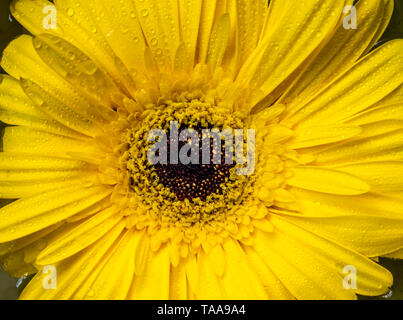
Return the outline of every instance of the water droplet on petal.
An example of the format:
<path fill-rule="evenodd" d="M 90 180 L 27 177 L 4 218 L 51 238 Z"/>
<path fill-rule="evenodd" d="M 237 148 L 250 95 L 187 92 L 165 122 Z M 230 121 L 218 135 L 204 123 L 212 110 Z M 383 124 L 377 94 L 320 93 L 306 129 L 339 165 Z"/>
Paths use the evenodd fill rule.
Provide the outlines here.
<path fill-rule="evenodd" d="M 72 17 L 74 14 L 74 10 L 71 8 L 70 7 L 67 11 L 67 15 L 70 17 Z"/>

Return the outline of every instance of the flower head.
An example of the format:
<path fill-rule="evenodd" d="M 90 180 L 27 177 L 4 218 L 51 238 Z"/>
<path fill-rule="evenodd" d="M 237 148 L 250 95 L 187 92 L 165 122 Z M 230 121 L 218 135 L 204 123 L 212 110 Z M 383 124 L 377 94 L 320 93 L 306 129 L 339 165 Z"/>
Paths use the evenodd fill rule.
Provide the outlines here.
<path fill-rule="evenodd" d="M 0 197 L 17 200 L 0 209 L 0 258 L 4 269 L 16 277 L 36 273 L 20 297 L 48 299 L 305 299 L 356 298 L 356 294 L 381 295 L 392 285 L 392 275 L 374 261 L 381 256 L 402 257 L 403 239 L 402 193 L 403 143 L 403 40 L 395 40 L 371 51 L 386 27 L 393 10 L 393 0 L 359 1 L 354 9 L 360 23 L 357 29 L 345 29 L 351 0 L 278 1 L 232 0 L 173 0 L 75 1 L 15 0 L 11 5 L 11 13 L 31 34 L 17 37 L 5 50 L 0 64 L 9 75 L 0 75 L 0 120 L 10 125 L 5 129 L 0 157 Z M 48 291 L 46 269 L 52 265 L 57 272 L 57 287 Z M 162 162 L 150 162 L 151 152 Z"/>

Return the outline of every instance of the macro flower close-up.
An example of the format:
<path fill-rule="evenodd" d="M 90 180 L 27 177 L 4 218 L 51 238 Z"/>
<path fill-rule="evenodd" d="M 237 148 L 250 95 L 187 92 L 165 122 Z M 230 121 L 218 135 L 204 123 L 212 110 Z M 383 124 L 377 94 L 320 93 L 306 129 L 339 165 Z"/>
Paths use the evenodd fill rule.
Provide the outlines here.
<path fill-rule="evenodd" d="M 26 31 L 8 43 L 1 56 L 0 93 L 0 121 L 5 123 L 0 156 L 0 198 L 11 200 L 0 209 L 0 267 L 12 277 L 30 279 L 18 298 L 23 299 L 235 300 L 355 299 L 359 296 L 381 296 L 388 293 L 394 282 L 392 273 L 378 262 L 383 258 L 403 259 L 403 39 L 380 41 L 390 21 L 395 8 L 394 0 L 95 0 L 12 0 L 10 12 Z"/>

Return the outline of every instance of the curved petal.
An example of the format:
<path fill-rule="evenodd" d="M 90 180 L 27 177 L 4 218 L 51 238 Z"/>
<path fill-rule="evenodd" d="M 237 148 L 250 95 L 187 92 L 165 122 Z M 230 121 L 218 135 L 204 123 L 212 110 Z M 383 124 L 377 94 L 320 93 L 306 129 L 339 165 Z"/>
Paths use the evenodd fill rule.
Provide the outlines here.
<path fill-rule="evenodd" d="M 224 253 L 228 262 L 227 266 L 223 275 L 220 279 L 220 283 L 224 286 L 225 294 L 226 299 L 236 300 L 267 299 L 268 295 L 262 282 L 249 263 L 243 250 L 238 242 L 228 238 L 223 244 Z"/>
<path fill-rule="evenodd" d="M 64 220 L 90 207 L 108 196 L 112 192 L 104 187 L 86 187 L 69 186 L 60 189 L 47 192 L 18 200 L 0 209 L 0 242 L 11 241 L 30 234 Z"/>
<path fill-rule="evenodd" d="M 143 274 L 135 276 L 132 283 L 132 286 L 127 296 L 128 299 L 145 300 L 150 299 L 165 300 L 169 298 L 170 288 L 170 264 L 169 247 L 165 246 L 154 253 L 149 255 L 145 265 Z"/>
<path fill-rule="evenodd" d="M 122 222 L 114 227 L 110 232 L 86 249 L 72 257 L 54 265 L 56 273 L 56 289 L 50 290 L 45 290 L 43 284 L 48 274 L 41 269 L 33 279 L 29 283 L 22 293 L 19 298 L 23 300 L 68 299 L 82 299 L 86 297 L 92 298 L 93 294 L 90 288 L 92 278 L 98 274 L 100 268 L 102 268 L 110 253 L 115 248 L 117 241 L 122 234 L 124 229 L 124 223 Z"/>
<path fill-rule="evenodd" d="M 59 135 L 52 134 L 46 132 L 18 126 L 19 127 L 7 127 L 4 132 L 3 139 L 3 152 L 47 155 L 52 156 L 66 156 L 70 152 L 89 153 L 87 154 L 97 153 L 97 148 L 90 144 L 84 140 L 79 140 Z"/>
<path fill-rule="evenodd" d="M 11 12 L 18 21 L 34 35 L 45 33 L 56 35 L 62 38 L 82 50 L 85 54 L 91 58 L 111 76 L 115 82 L 124 88 L 125 77 L 124 76 L 128 71 L 118 63 L 118 59 L 110 47 L 101 33 L 97 31 L 96 27 L 92 21 L 93 17 L 91 10 L 87 10 L 89 2 L 77 3 L 76 1 L 74 7 L 70 7 L 65 9 L 46 0 L 13 0 L 10 7 Z M 56 29 L 45 29 L 43 25 L 44 16 L 43 9 L 50 6 L 55 7 L 57 14 Z M 79 18 L 86 15 L 85 23 Z M 89 29 L 83 27 L 88 25 Z"/>
<path fill-rule="evenodd" d="M 282 83 L 299 68 L 304 61 L 318 48 L 325 39 L 331 35 L 341 16 L 345 2 L 344 0 L 330 1 L 331 0 L 321 1 L 317 0 L 308 2 L 282 1 L 274 0 L 270 2 L 270 9 L 266 26 L 265 32 L 260 43 L 241 69 L 237 79 L 242 83 L 246 79 L 250 79 L 250 86 L 261 89 L 259 93 L 254 100 L 255 104 L 270 94 Z"/>
<path fill-rule="evenodd" d="M 43 250 L 40 253 L 36 259 L 35 263 L 39 265 L 50 265 L 65 259 L 83 250 L 95 242 L 114 227 L 122 219 L 120 215 L 115 215 L 116 211 L 116 208 L 108 208 L 95 214 L 89 218 L 83 221 L 79 221 L 77 224 L 73 224 L 71 228 L 64 228 L 48 241 L 49 245 Z"/>
<path fill-rule="evenodd" d="M 291 242 L 297 243 L 303 248 L 313 252 L 320 262 L 327 265 L 342 278 L 346 277 L 345 267 L 353 266 L 356 272 L 356 288 L 352 288 L 355 293 L 373 296 L 380 295 L 386 293 L 393 282 L 392 276 L 389 271 L 380 266 L 368 258 L 347 248 L 342 247 L 338 244 L 321 238 L 314 234 L 306 231 L 298 226 L 299 220 L 287 217 L 274 216 L 270 219 L 280 233 L 284 234 L 284 237 L 289 238 Z"/>
<path fill-rule="evenodd" d="M 393 11 L 393 0 L 372 0 L 368 1 L 360 1 L 355 5 L 358 24 L 356 29 L 346 29 L 344 26 L 344 20 L 340 21 L 335 32 L 326 45 L 315 58 L 311 64 L 293 86 L 280 100 L 288 104 L 288 112 L 292 112 L 300 102 L 307 102 L 320 89 L 326 86 L 339 75 L 351 68 L 354 64 L 365 52 L 368 47 L 371 48 L 385 29 L 389 22 Z"/>
<path fill-rule="evenodd" d="M 60 76 L 45 63 L 38 54 L 38 52 L 47 52 L 42 44 L 36 40 L 37 49 L 35 49 L 33 43 L 35 39 L 27 35 L 22 35 L 10 43 L 4 51 L 1 60 L 1 66 L 11 75 L 15 78 L 28 80 L 38 85 L 46 94 L 59 101 L 68 107 L 69 112 L 74 113 L 86 119 L 99 123 L 105 123 L 105 119 L 110 119 L 108 111 L 106 107 L 102 108 L 102 115 L 97 111 L 99 103 L 95 102 L 88 96 L 83 95 L 83 91 L 80 86 L 73 86 L 69 84 L 63 76 Z M 40 108 L 40 104 L 35 107 Z"/>
<path fill-rule="evenodd" d="M 403 65 L 401 62 L 403 53 L 403 40 L 398 39 L 389 42 L 371 53 L 357 63 L 345 73 L 340 76 L 329 85 L 316 95 L 314 99 L 304 106 L 298 109 L 294 109 L 294 113 L 284 119 L 286 122 L 295 124 L 300 128 L 305 128 L 316 125 L 333 124 L 339 123 L 344 119 L 356 114 L 370 107 L 379 101 L 402 84 L 403 80 Z"/>
<path fill-rule="evenodd" d="M 90 15 L 92 19 L 89 22 L 79 24 L 93 35 L 95 29 L 98 37 L 102 36 L 114 52 L 122 61 L 128 69 L 142 70 L 144 66 L 144 52 L 146 44 L 137 14 L 134 1 L 123 1 L 116 4 L 114 2 L 102 0 L 95 0 L 83 3 L 79 7 L 76 1 L 72 0 L 56 0 L 55 2 L 58 9 L 65 13 L 79 23 L 79 16 Z"/>
<path fill-rule="evenodd" d="M 347 174 L 343 172 L 335 170 L 318 167 L 308 166 L 296 167 L 292 169 L 293 176 L 287 180 L 287 183 L 292 186 L 314 191 L 325 193 L 344 195 L 358 195 L 366 193 L 370 190 L 370 186 L 365 181 L 358 178 L 351 174 Z"/>
<path fill-rule="evenodd" d="M 84 138 L 85 136 L 63 125 L 36 108 L 34 104 L 26 95 L 22 89 L 19 81 L 6 75 L 0 75 L 0 120 L 6 124 L 23 126 L 71 137 L 80 138 Z"/>
<path fill-rule="evenodd" d="M 284 213 L 290 221 L 317 235 L 369 257 L 378 257 L 395 251 L 402 248 L 403 234 L 403 221 L 401 217 L 375 216 L 370 213 L 366 214 L 342 215 L 329 215 L 321 212 L 321 205 L 315 208 L 319 213 L 314 216 L 309 216 L 309 211 L 307 211 L 308 216 L 295 215 Z"/>
<path fill-rule="evenodd" d="M 103 300 L 107 299 L 110 300 L 120 300 L 125 299 L 132 284 L 134 276 L 134 261 L 133 254 L 136 247 L 133 245 L 136 237 L 133 237 L 133 233 L 138 231 L 126 231 L 113 250 L 111 250 L 111 255 L 91 285 L 91 292 L 96 299 Z"/>
<path fill-rule="evenodd" d="M 355 299 L 355 294 L 350 290 L 343 289 L 343 278 L 332 268 L 326 264 L 322 263 L 307 247 L 303 246 L 286 234 L 278 232 L 266 234 L 257 230 L 254 236 L 254 249 L 264 261 L 272 269 L 274 273 L 294 296 L 298 299 Z"/>

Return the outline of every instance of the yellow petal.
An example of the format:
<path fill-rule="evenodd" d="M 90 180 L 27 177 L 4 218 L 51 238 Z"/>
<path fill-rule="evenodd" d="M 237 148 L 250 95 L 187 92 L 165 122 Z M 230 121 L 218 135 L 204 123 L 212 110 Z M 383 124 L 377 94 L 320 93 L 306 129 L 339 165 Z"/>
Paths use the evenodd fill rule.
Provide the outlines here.
<path fill-rule="evenodd" d="M 113 81 L 127 93 L 129 93 L 131 89 L 129 66 L 122 61 L 120 47 L 114 48 L 111 47 L 112 43 L 108 41 L 111 36 L 117 38 L 117 34 L 112 34 L 112 30 L 109 29 L 112 18 L 110 15 L 113 8 L 103 6 L 103 0 L 78 3 L 71 0 L 56 0 L 55 3 L 58 14 L 58 22 L 65 33 L 59 36 L 81 50 L 113 79 Z M 121 3 L 119 8 L 116 13 L 122 12 L 130 16 L 130 20 L 133 15 L 134 11 L 123 11 L 128 7 Z M 122 21 L 121 28 L 121 34 L 128 33 L 123 22 L 124 18 L 120 17 L 116 21 Z M 138 42 L 140 48 L 141 46 L 141 37 Z M 135 20 L 131 25 L 135 28 Z M 132 2 L 126 1 L 127 5 Z M 87 17 L 87 19 L 82 19 L 82 17 Z M 137 50 L 132 53 L 135 54 Z"/>
<path fill-rule="evenodd" d="M 13 16 L 28 30 L 33 34 L 40 33 L 46 31 L 58 34 L 63 34 L 65 31 L 61 28 L 60 24 L 56 23 L 55 28 L 45 29 L 43 22 L 44 22 L 45 15 L 43 12 L 44 8 L 55 7 L 50 1 L 42 0 L 27 1 L 25 0 L 13 0 L 10 5 L 10 10 Z"/>
<path fill-rule="evenodd" d="M 46 192 L 30 197 L 18 200 L 0 209 L 0 216 L 2 217 L 0 221 L 0 242 L 10 241 L 30 234 L 52 225 L 76 214 L 88 208 L 108 196 L 111 191 L 103 187 L 98 187 L 86 188 L 74 186 Z"/>
<path fill-rule="evenodd" d="M 91 172 L 93 177 L 97 174 L 92 168 L 92 170 L 88 167 L 86 168 L 83 166 L 80 168 L 59 170 L 50 168 L 44 169 L 36 169 L 25 168 L 22 170 L 5 170 L 0 167 L 0 194 L 6 194 L 10 195 L 15 194 L 19 194 L 22 192 L 29 192 L 29 187 L 32 188 L 31 194 L 38 193 L 46 188 L 48 184 L 61 185 L 61 181 L 67 183 L 71 180 L 80 181 L 84 184 L 84 181 L 91 181 Z"/>
<path fill-rule="evenodd" d="M 141 276 L 144 272 L 145 268 L 147 267 L 147 263 L 149 258 L 150 250 L 150 242 L 145 232 L 137 232 L 132 236 L 134 237 L 134 241 L 135 251 L 133 256 L 135 265 L 134 266 L 134 271 L 136 275 Z"/>
<path fill-rule="evenodd" d="M 212 266 L 217 275 L 218 276 L 222 276 L 224 273 L 226 269 L 226 261 L 224 252 L 222 246 L 219 244 L 213 248 L 209 254 L 210 263 Z"/>
<path fill-rule="evenodd" d="M 289 217 L 290 221 L 294 221 L 296 224 L 313 233 L 324 238 L 369 257 L 376 257 L 384 255 L 402 248 L 403 234 L 403 223 L 402 219 L 395 219 L 384 217 L 378 217 L 363 214 L 363 215 L 340 216 L 328 217 L 314 217 L 310 218 L 304 217 Z"/>
<path fill-rule="evenodd" d="M 73 87 L 85 92 L 86 95 L 94 97 L 99 104 L 106 104 L 107 106 L 111 104 L 111 96 L 118 91 L 111 79 L 86 55 L 80 50 L 63 39 L 53 35 L 43 34 L 33 37 L 33 44 L 36 51 L 43 61 L 60 75 L 64 79 L 71 83 Z M 106 111 L 104 108 L 98 112 Z"/>
<path fill-rule="evenodd" d="M 94 137 L 99 132 L 91 120 L 86 119 L 69 108 L 57 99 L 48 94 L 39 86 L 33 82 L 22 78 L 21 81 L 21 85 L 27 95 L 32 101 L 37 106 L 43 111 L 64 125 L 86 135 Z"/>
<path fill-rule="evenodd" d="M 70 108 L 88 119 L 101 123 L 105 122 L 105 119 L 111 119 L 105 107 L 101 108 L 96 101 L 90 99 L 90 97 L 84 98 L 82 94 L 81 86 L 74 87 L 68 83 L 64 77 L 60 76 L 46 64 L 42 60 L 39 56 L 33 45 L 33 37 L 26 35 L 22 35 L 10 43 L 4 51 L 1 60 L 1 66 L 11 75 L 16 79 L 25 78 L 39 85 L 47 92 L 62 102 Z M 103 110 L 101 115 L 97 109 Z"/>
<path fill-rule="evenodd" d="M 89 288 L 92 283 L 94 276 L 95 278 L 105 263 L 106 257 L 108 252 L 113 251 L 114 247 L 114 243 L 121 234 L 125 223 L 121 223 L 116 226 L 108 233 L 98 241 L 75 256 L 54 265 L 56 268 L 56 274 L 57 278 L 56 289 L 48 290 L 43 288 L 43 284 L 46 279 L 47 274 L 40 270 L 37 275 L 33 278 L 21 294 L 19 298 L 23 300 L 52 299 L 83 299 L 87 294 L 91 295 Z M 95 297 L 93 292 L 91 299 Z"/>
<path fill-rule="evenodd" d="M 343 289 L 343 278 L 336 273 L 332 268 L 325 264 L 311 251 L 286 235 L 278 232 L 264 234 L 258 231 L 254 237 L 254 249 L 267 265 L 271 268 L 273 272 L 294 296 L 298 299 L 313 299 L 317 300 L 330 299 L 354 299 L 355 295 L 352 291 Z"/>
<path fill-rule="evenodd" d="M 72 170 L 85 169 L 87 165 L 85 162 L 77 160 L 55 157 L 56 156 L 31 155 L 22 154 L 6 153 L 0 153 L 0 170 L 13 170 L 13 171 L 34 169 L 35 170 Z"/>
<path fill-rule="evenodd" d="M 265 219 L 254 219 L 252 222 L 255 227 L 265 232 L 275 232 L 274 227 L 270 221 L 271 220 Z"/>
<path fill-rule="evenodd" d="M 64 156 L 70 152 L 76 152 L 80 153 L 87 152 L 90 154 L 97 151 L 93 146 L 89 145 L 88 141 L 74 139 L 41 131 L 31 129 L 23 127 L 7 127 L 4 132 L 3 141 L 3 151 L 13 153 L 29 153 L 45 155 Z"/>
<path fill-rule="evenodd" d="M 358 125 L 362 125 L 377 122 L 381 120 L 393 119 L 398 120 L 403 120 L 403 103 L 397 103 L 399 104 L 385 105 L 374 108 L 371 108 L 360 113 L 348 120 L 348 124 Z"/>
<path fill-rule="evenodd" d="M 22 25 L 34 35 L 36 35 L 44 33 L 58 35 L 84 52 L 109 73 L 116 83 L 120 84 L 124 84 L 124 72 L 116 62 L 117 58 L 116 56 L 106 41 L 104 36 L 96 28 L 96 24 L 92 21 L 94 14 L 90 5 L 92 2 L 81 3 L 77 6 L 76 2 L 67 8 L 63 7 L 64 0 L 59 3 L 56 1 L 56 13 L 57 11 L 56 29 L 44 29 L 43 24 L 44 15 L 43 11 L 46 6 L 54 6 L 51 2 L 44 0 L 13 0 L 10 8 L 13 15 Z M 81 19 L 81 17 L 86 17 L 89 19 Z"/>
<path fill-rule="evenodd" d="M 380 23 L 378 29 L 373 37 L 371 42 L 368 46 L 365 53 L 364 54 L 368 53 L 375 46 L 378 41 L 382 36 L 389 25 L 393 12 L 394 14 L 395 6 L 395 2 L 391 0 L 385 0 L 381 1 L 386 5 L 383 8 L 384 10 L 381 22 Z"/>
<path fill-rule="evenodd" d="M 319 126 L 307 128 L 296 130 L 293 139 L 288 142 L 289 146 L 294 149 L 305 148 L 327 144 L 341 141 L 346 140 L 355 136 L 361 133 L 362 129 L 357 126 L 350 126 L 344 125 L 342 126 Z"/>
<path fill-rule="evenodd" d="M 298 123 L 299 127 L 308 127 L 317 125 L 332 124 L 338 123 L 344 119 L 356 114 L 376 103 L 398 87 L 403 82 L 403 65 L 401 62 L 403 53 L 403 40 L 395 40 L 389 42 L 377 49 L 355 64 L 354 66 L 324 89 L 311 101 L 286 120 L 288 122 Z"/>
<path fill-rule="evenodd" d="M 123 1 L 118 3 L 102 0 L 96 0 L 83 4 L 82 8 L 77 8 L 77 3 L 73 0 L 60 0 L 55 2 L 57 3 L 57 7 L 65 12 L 69 12 L 69 9 L 74 10 L 73 16 L 79 17 L 81 12 L 85 14 L 92 12 L 93 19 L 92 24 L 83 23 L 83 27 L 85 27 L 94 35 L 94 30 L 98 31 L 95 33 L 101 33 L 114 52 L 123 62 L 129 69 L 143 70 L 144 66 L 144 51 L 146 44 L 137 14 L 135 6 L 133 1 Z"/>
<path fill-rule="evenodd" d="M 79 221 L 78 224 L 73 226 L 73 228 L 66 228 L 66 231 L 62 230 L 52 239 L 51 239 L 49 244 L 38 256 L 36 260 L 36 264 L 43 265 L 50 265 L 67 258 L 86 248 L 100 238 L 117 224 L 121 219 L 121 217 L 115 216 L 116 209 L 110 208 L 97 213 L 85 221 Z"/>
<path fill-rule="evenodd" d="M 240 67 L 253 51 L 257 45 L 261 35 L 265 19 L 269 10 L 268 9 L 268 2 L 264 0 L 251 1 L 245 0 L 236 0 L 237 24 L 237 29 L 238 59 L 238 63 Z"/>
<path fill-rule="evenodd" d="M 288 290 L 275 274 L 270 270 L 269 265 L 266 265 L 256 252 L 250 247 L 246 247 L 244 250 L 249 263 L 255 271 L 260 278 L 266 289 L 268 299 L 273 300 L 291 300 L 296 299 Z"/>
<path fill-rule="evenodd" d="M 196 298 L 201 300 L 205 299 L 214 300 L 223 298 L 223 288 L 218 279 L 212 267 L 207 254 L 202 251 L 198 255 L 196 268 L 198 274 L 197 285 L 194 291 Z"/>
<path fill-rule="evenodd" d="M 401 249 L 400 249 L 396 251 L 389 253 L 383 256 L 385 257 L 395 259 L 403 259 L 403 248 Z"/>
<path fill-rule="evenodd" d="M 144 35 L 153 54 L 160 66 L 165 68 L 171 64 L 172 65 L 176 50 L 180 43 L 179 25 L 178 18 L 178 2 L 170 0 L 163 2 L 152 0 L 146 0 L 144 1 L 135 1 L 137 13 Z M 164 10 L 168 10 L 165 13 Z"/>
<path fill-rule="evenodd" d="M 338 170 L 352 174 L 358 177 L 372 186 L 376 187 L 374 190 L 387 193 L 395 191 L 403 191 L 403 179 L 400 173 L 403 172 L 403 161 L 382 161 L 380 162 L 371 162 L 367 163 L 353 164 L 337 167 L 337 171 Z"/>
<path fill-rule="evenodd" d="M 358 25 L 357 29 L 346 29 L 344 26 L 344 19 L 349 18 L 345 16 L 339 23 L 335 32 L 325 46 L 319 53 L 301 77 L 293 86 L 293 87 L 282 99 L 288 102 L 288 112 L 293 112 L 301 102 L 305 102 L 317 93 L 317 91 L 327 85 L 338 76 L 353 66 L 353 65 L 367 49 L 372 47 L 379 38 L 379 32 L 382 34 L 390 19 L 393 9 L 393 0 L 380 1 L 376 0 L 360 1 L 356 4 L 357 19 Z M 351 12 L 346 13 L 351 15 Z"/>
<path fill-rule="evenodd" d="M 370 190 L 370 186 L 364 181 L 350 174 L 342 173 L 344 172 L 318 167 L 312 167 L 306 166 L 304 167 L 298 167 L 291 169 L 294 175 L 286 181 L 290 185 L 304 189 L 326 193 L 344 195 L 357 195 L 365 193 Z"/>
<path fill-rule="evenodd" d="M 5 123 L 13 125 L 19 125 L 54 133 L 74 137 L 83 138 L 83 135 L 71 129 L 64 126 L 58 122 L 52 119 L 44 113 L 37 109 L 29 98 L 25 94 L 21 87 L 19 82 L 13 78 L 6 75 L 0 75 L 0 120 Z"/>
<path fill-rule="evenodd" d="M 145 300 L 152 299 L 161 300 L 165 300 L 169 298 L 170 288 L 170 264 L 169 247 L 165 246 L 157 251 L 153 255 L 149 255 L 142 275 L 137 275 L 133 280 L 132 286 L 127 297 L 128 299 Z"/>
<path fill-rule="evenodd" d="M 237 241 L 228 238 L 223 244 L 225 254 L 228 264 L 225 272 L 222 278 L 222 282 L 226 295 L 226 299 L 237 300 L 266 299 L 268 297 L 263 284 L 258 276 L 248 263 L 244 252 L 240 245 Z"/>
<path fill-rule="evenodd" d="M 170 292 L 169 299 L 172 300 L 186 300 L 188 296 L 187 284 L 186 271 L 186 267 L 184 263 L 178 263 L 180 264 L 176 267 L 171 267 L 170 278 Z"/>
<path fill-rule="evenodd" d="M 285 217 L 272 216 L 272 222 L 280 232 L 290 237 L 294 243 L 294 241 L 305 248 L 314 252 L 316 256 L 343 278 L 347 276 L 344 268 L 347 266 L 354 266 L 356 273 L 356 284 L 357 288 L 353 290 L 355 293 L 373 296 L 384 294 L 392 284 L 393 280 L 390 272 L 372 261 L 372 260 L 358 253 L 352 251 L 347 248 L 343 248 L 336 243 L 331 242 L 317 236 L 316 235 L 294 225 L 295 220 Z"/>
<path fill-rule="evenodd" d="M 309 191 L 303 189 L 293 188 L 289 190 L 294 196 L 294 198 L 300 208 L 300 211 L 306 216 L 317 216 L 321 217 L 336 216 L 368 216 L 385 217 L 396 219 L 400 219 L 403 208 L 403 204 L 401 200 L 379 194 L 372 193 L 368 193 L 357 196 L 347 196 L 328 194 L 320 192 Z"/>
<path fill-rule="evenodd" d="M 392 119 L 390 120 L 382 120 L 372 123 L 366 124 L 361 126 L 362 130 L 362 133 L 360 134 L 360 138 L 365 138 L 374 137 L 389 133 L 403 129 L 403 120 L 396 120 Z"/>
<path fill-rule="evenodd" d="M 400 85 L 399 87 L 390 93 L 381 100 L 376 104 L 373 106 L 381 106 L 394 104 L 399 103 L 401 103 L 403 96 L 403 85 Z"/>
<path fill-rule="evenodd" d="M 216 8 L 219 4 L 217 0 L 213 0 L 209 1 L 202 1 L 202 5 L 199 31 L 198 44 L 197 46 L 198 50 L 197 63 L 206 63 L 207 52 L 209 46 L 210 36 L 214 23 L 216 12 Z"/>
<path fill-rule="evenodd" d="M 367 138 L 353 140 L 342 144 L 333 146 L 318 153 L 316 157 L 316 162 L 322 164 L 328 163 L 333 165 L 354 162 L 363 162 L 387 160 L 397 160 L 401 159 L 400 149 L 402 148 L 402 143 L 403 129 L 396 130 L 375 136 Z"/>
<path fill-rule="evenodd" d="M 191 0 L 187 1 L 179 1 L 180 16 L 181 20 L 182 41 L 185 43 L 187 56 L 188 56 L 188 65 L 193 66 L 195 62 L 197 41 L 198 38 L 202 4 L 205 1 L 199 0 Z"/>
<path fill-rule="evenodd" d="M 111 255 L 106 263 L 91 286 L 92 292 L 94 296 L 93 298 L 87 297 L 91 299 L 104 300 L 120 300 L 125 299 L 130 288 L 134 277 L 134 262 L 133 255 L 135 248 L 133 245 L 134 240 L 133 231 L 126 231 L 114 249 Z"/>
<path fill-rule="evenodd" d="M 185 43 L 180 43 L 182 44 L 178 46 L 175 56 L 174 63 L 174 72 L 181 73 L 182 71 L 182 73 L 187 71 L 189 65 L 189 61 Z"/>
<path fill-rule="evenodd" d="M 27 247 L 38 240 L 42 238 L 44 238 L 49 234 L 55 230 L 56 230 L 64 223 L 58 223 L 56 224 L 29 235 L 15 240 L 13 241 L 2 243 L 0 245 L 0 256 L 4 255 L 8 253 L 17 251 L 26 247 Z"/>
<path fill-rule="evenodd" d="M 167 0 L 165 1 L 155 1 L 155 8 L 158 13 L 159 22 L 163 30 L 165 36 L 164 41 L 170 55 L 171 60 L 172 62 L 175 55 L 176 50 L 181 42 L 181 38 L 179 20 L 179 2 L 176 0 Z M 152 9 L 152 6 L 148 8 Z"/>
<path fill-rule="evenodd" d="M 218 20 L 214 26 L 210 38 L 207 56 L 207 63 L 212 70 L 214 70 L 221 65 L 229 40 L 231 23 L 229 14 L 223 14 Z"/>
<path fill-rule="evenodd" d="M 262 93 L 255 99 L 256 103 L 268 95 L 294 72 L 315 50 L 326 37 L 331 33 L 338 22 L 345 2 L 344 0 L 330 1 L 331 0 L 321 1 L 296 2 L 288 1 L 287 2 L 274 0 L 270 2 L 270 10 L 268 14 L 267 27 L 260 43 L 241 69 L 238 79 L 251 79 L 251 86 L 262 89 Z"/>

